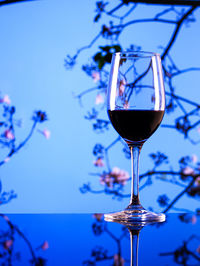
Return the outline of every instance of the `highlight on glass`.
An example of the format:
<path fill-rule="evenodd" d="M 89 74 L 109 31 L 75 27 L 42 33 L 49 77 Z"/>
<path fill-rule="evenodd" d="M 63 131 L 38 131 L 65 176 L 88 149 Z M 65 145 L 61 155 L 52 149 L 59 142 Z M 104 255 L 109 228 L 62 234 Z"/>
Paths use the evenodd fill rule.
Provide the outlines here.
<path fill-rule="evenodd" d="M 107 95 L 107 109 L 109 118 L 114 128 L 127 144 L 130 148 L 131 156 L 132 186 L 130 204 L 122 211 L 105 215 L 106 220 L 132 222 L 151 221 L 165 221 L 165 215 L 160 213 L 158 214 L 146 210 L 141 204 L 139 198 L 139 158 L 141 149 L 146 140 L 157 130 L 163 118 L 165 109 L 165 94 L 161 60 L 159 54 L 155 53 L 138 51 L 140 52 L 120 52 L 113 54 L 112 59 Z"/>

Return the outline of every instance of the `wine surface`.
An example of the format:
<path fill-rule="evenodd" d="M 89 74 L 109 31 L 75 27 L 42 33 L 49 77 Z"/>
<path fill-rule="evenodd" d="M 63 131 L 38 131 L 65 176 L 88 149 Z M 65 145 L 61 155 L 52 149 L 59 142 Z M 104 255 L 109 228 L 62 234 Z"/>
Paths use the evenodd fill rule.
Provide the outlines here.
<path fill-rule="evenodd" d="M 143 142 L 146 140 L 153 134 L 160 124 L 162 120 L 164 113 L 164 111 L 151 110 L 111 110 L 113 111 L 108 110 L 108 114 L 111 122 L 113 126 L 115 129 L 124 140 L 129 144 L 133 143 L 134 142 Z"/>

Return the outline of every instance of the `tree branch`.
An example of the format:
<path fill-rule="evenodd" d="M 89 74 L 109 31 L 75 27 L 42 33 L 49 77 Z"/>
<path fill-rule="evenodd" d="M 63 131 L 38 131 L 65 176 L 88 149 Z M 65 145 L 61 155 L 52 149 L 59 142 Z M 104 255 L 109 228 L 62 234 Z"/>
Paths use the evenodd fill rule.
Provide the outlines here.
<path fill-rule="evenodd" d="M 38 0 L 5 0 L 0 2 L 0 7 L 4 5 L 13 4 L 24 2 L 29 2 L 36 1 Z"/>
<path fill-rule="evenodd" d="M 172 5 L 179 6 L 177 5 L 188 6 L 200 6 L 200 1 L 196 0 L 130 0 L 127 2 L 138 3 L 150 4 L 167 5 Z"/>
<path fill-rule="evenodd" d="M 188 191 L 189 191 L 189 190 L 193 185 L 195 181 L 195 179 L 192 179 L 188 186 L 180 193 L 174 198 L 174 199 L 163 212 L 163 213 L 167 213 L 169 209 L 171 209 L 174 204 Z"/>
<path fill-rule="evenodd" d="M 194 6 L 190 9 L 189 10 L 189 11 L 185 13 L 182 17 L 177 23 L 177 25 L 173 34 L 170 41 L 161 57 L 162 60 L 164 60 L 170 49 L 175 41 L 179 31 L 182 25 L 185 20 L 197 7 L 198 6 Z"/>

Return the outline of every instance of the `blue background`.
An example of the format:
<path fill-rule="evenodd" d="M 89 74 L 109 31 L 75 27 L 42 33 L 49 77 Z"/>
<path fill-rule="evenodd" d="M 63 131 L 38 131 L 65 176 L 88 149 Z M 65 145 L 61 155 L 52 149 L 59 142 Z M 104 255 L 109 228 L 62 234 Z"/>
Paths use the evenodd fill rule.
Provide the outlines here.
<path fill-rule="evenodd" d="M 48 128 L 51 132 L 51 137 L 48 141 L 37 131 L 27 145 L 6 164 L 2 167 L 0 176 L 5 192 L 13 188 L 18 195 L 18 197 L 5 206 L 1 206 L 1 211 L 9 213 L 49 213 L 102 212 L 112 211 L 121 209 L 127 205 L 128 199 L 121 201 L 113 201 L 111 197 L 103 195 L 81 194 L 79 190 L 83 183 L 90 182 L 101 189 L 98 178 L 89 175 L 90 172 L 97 172 L 93 164 L 92 150 L 96 142 L 108 145 L 118 135 L 111 129 L 107 134 L 95 134 L 92 130 L 92 125 L 84 119 L 84 115 L 95 102 L 95 94 L 84 98 L 83 108 L 79 104 L 74 95 L 94 86 L 94 82 L 81 71 L 82 64 L 88 62 L 88 58 L 96 52 L 100 42 L 96 43 L 92 49 L 84 51 L 80 56 L 74 69 L 67 72 L 64 66 L 64 59 L 67 54 L 73 54 L 81 47 L 88 44 L 100 30 L 100 24 L 93 23 L 95 5 L 95 1 L 80 1 L 48 0 L 4 6 L 0 10 L 0 33 L 1 39 L 0 48 L 0 90 L 2 95 L 8 94 L 17 111 L 16 116 L 22 119 L 23 125 L 16 133 L 19 141 L 24 139 L 32 125 L 31 118 L 33 111 L 40 109 L 47 112 L 49 121 L 44 124 L 39 125 L 38 130 Z M 177 166 L 177 161 L 181 156 L 194 154 L 199 155 L 198 147 L 191 144 L 176 132 L 169 129 L 160 128 L 144 146 L 141 155 L 141 173 L 153 166 L 147 154 L 161 150 L 170 156 L 172 165 Z M 159 45 L 165 46 L 174 27 L 152 23 L 148 27 L 145 23 L 129 29 L 123 33 L 120 40 L 123 45 L 127 46 L 132 42 L 142 45 L 143 50 L 161 52 Z M 196 13 L 197 21 L 188 27 L 185 25 L 173 49 L 172 54 L 179 63 L 180 68 L 191 66 L 198 66 L 200 60 L 199 45 L 200 14 L 198 9 Z M 167 191 L 170 198 L 181 189 L 157 180 L 153 185 L 141 192 L 141 200 L 145 207 L 151 206 L 158 210 L 160 210 L 156 201 L 158 194 L 163 194 Z M 199 102 L 199 87 L 200 77 L 194 72 L 177 78 L 178 89 L 177 93 Z M 130 161 L 124 159 L 121 146 L 117 145 L 111 152 L 111 163 L 130 172 Z M 146 16 L 157 11 L 159 7 L 149 7 L 142 5 L 135 16 Z M 183 199 L 179 202 L 178 206 L 194 210 L 199 204 L 194 200 Z M 166 116 L 163 123 L 173 121 L 174 115 Z M 1 149 L 0 155 L 2 160 L 6 155 L 5 149 Z M 126 191 L 130 192 L 130 186 L 127 184 Z"/>

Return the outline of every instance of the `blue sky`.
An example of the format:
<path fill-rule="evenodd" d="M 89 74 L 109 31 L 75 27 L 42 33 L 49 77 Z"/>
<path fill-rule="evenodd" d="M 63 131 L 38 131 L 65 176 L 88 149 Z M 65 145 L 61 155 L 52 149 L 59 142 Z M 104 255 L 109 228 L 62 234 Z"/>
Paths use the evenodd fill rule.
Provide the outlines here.
<path fill-rule="evenodd" d="M 67 54 L 74 54 L 78 48 L 89 43 L 98 32 L 100 25 L 93 23 L 95 1 L 63 1 L 43 0 L 34 2 L 5 6 L 0 9 L 1 38 L 0 61 L 0 90 L 2 95 L 8 94 L 17 111 L 16 116 L 22 119 L 22 126 L 17 133 L 19 141 L 24 139 L 31 126 L 31 118 L 33 111 L 40 109 L 47 112 L 50 121 L 38 126 L 41 130 L 48 128 L 51 132 L 51 137 L 48 141 L 40 134 L 36 132 L 26 147 L 13 157 L 7 164 L 2 167 L 0 175 L 5 192 L 14 188 L 19 197 L 7 205 L 1 207 L 3 212 L 30 213 L 41 213 L 100 212 L 118 210 L 126 206 L 128 199 L 121 201 L 113 201 L 110 197 L 103 195 L 81 194 L 79 188 L 84 182 L 99 183 L 87 173 L 96 171 L 93 165 L 92 149 L 96 142 L 109 144 L 112 139 L 117 136 L 113 129 L 106 135 L 96 135 L 91 129 L 91 125 L 83 117 L 88 107 L 82 108 L 74 97 L 77 93 L 93 86 L 94 82 L 81 71 L 81 67 L 96 50 L 97 46 L 81 54 L 77 64 L 73 70 L 66 71 L 64 67 L 64 59 Z M 194 153 L 200 156 L 197 146 L 192 146 L 175 132 L 165 130 L 160 128 L 144 146 L 141 155 L 141 173 L 150 167 L 148 156 L 149 153 L 157 150 L 166 151 L 174 161 L 181 156 Z M 185 61 L 189 66 L 199 62 L 199 31 L 200 23 L 198 10 L 196 23 L 190 27 L 185 27 L 184 33 L 180 37 L 173 52 L 174 56 L 180 63 L 181 67 L 185 67 Z M 151 25 L 151 31 L 146 31 L 146 26 L 142 24 L 141 28 L 137 27 L 133 30 L 124 32 L 121 38 L 122 45 L 130 42 L 133 38 L 135 43 L 142 44 L 144 50 L 159 52 L 158 39 L 162 45 L 166 44 L 167 38 L 172 31 L 165 26 L 165 35 L 161 25 L 155 26 Z M 171 196 L 175 190 L 174 186 L 166 185 L 161 182 L 157 183 L 141 193 L 142 202 L 152 207 L 156 200 L 155 191 L 164 194 L 167 188 Z M 184 77 L 182 89 L 184 93 L 190 85 L 188 96 L 192 99 L 198 101 L 199 94 L 193 93 L 199 89 L 198 81 L 191 87 L 194 78 L 193 73 Z M 124 159 L 120 146 L 116 146 L 111 153 L 113 166 L 118 165 L 130 172 L 130 162 Z M 194 200 L 188 203 L 184 201 L 181 206 L 198 206 Z M 143 15 L 148 14 L 147 7 L 143 5 L 140 9 Z M 85 103 L 85 107 L 96 99 L 91 97 Z M 1 150 L 0 156 L 4 157 L 5 151 Z M 130 191 L 129 186 L 126 191 Z M 193 49 L 189 49 L 192 45 Z"/>

